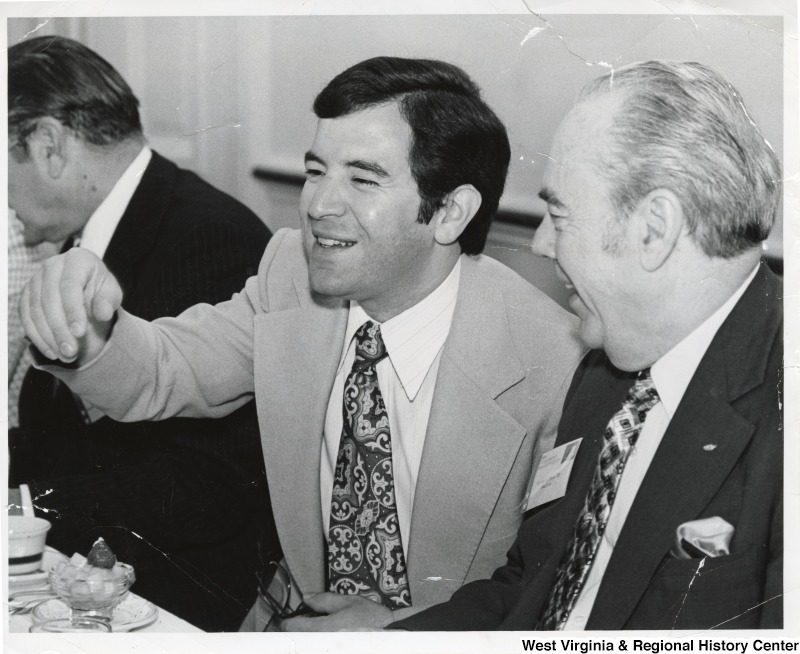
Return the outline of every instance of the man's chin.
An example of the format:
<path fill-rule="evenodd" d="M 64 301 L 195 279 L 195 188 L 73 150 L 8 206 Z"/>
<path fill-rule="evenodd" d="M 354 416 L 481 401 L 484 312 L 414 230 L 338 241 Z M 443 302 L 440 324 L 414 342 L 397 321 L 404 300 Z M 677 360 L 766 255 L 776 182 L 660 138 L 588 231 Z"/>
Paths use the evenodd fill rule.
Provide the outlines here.
<path fill-rule="evenodd" d="M 23 234 L 23 239 L 25 244 L 32 247 L 41 244 L 47 240 L 40 234 L 34 232 L 26 231 Z"/>
<path fill-rule="evenodd" d="M 327 270 L 316 270 L 309 268 L 309 284 L 313 293 L 322 297 L 336 299 L 349 299 L 347 286 L 338 280 Z"/>
<path fill-rule="evenodd" d="M 65 241 L 67 236 L 60 237 L 60 234 L 53 234 L 46 230 L 26 225 L 24 221 L 20 219 L 23 225 L 23 230 L 22 234 L 25 244 L 29 246 L 35 246 L 45 242 L 58 243 Z"/>
<path fill-rule="evenodd" d="M 579 338 L 584 345 L 591 349 L 602 349 L 604 345 L 604 341 L 602 331 L 602 327 L 595 322 L 591 317 L 587 317 L 579 316 L 580 320 L 579 333 Z"/>

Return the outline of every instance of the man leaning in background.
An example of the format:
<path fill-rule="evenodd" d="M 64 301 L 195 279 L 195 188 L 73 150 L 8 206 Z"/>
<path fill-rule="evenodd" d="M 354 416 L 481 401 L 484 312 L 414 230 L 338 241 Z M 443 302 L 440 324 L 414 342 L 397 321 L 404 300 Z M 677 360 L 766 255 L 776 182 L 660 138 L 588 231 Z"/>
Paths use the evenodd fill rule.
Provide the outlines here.
<path fill-rule="evenodd" d="M 448 598 L 462 583 L 487 575 L 502 559 L 520 522 L 537 448 L 550 446 L 558 420 L 558 409 L 581 351 L 573 332 L 574 320 L 544 295 L 495 260 L 480 255 L 503 189 L 510 154 L 506 130 L 462 69 L 437 61 L 381 57 L 358 63 L 334 78 L 316 98 L 317 131 L 306 157 L 306 180 L 301 197 L 302 231 L 279 231 L 269 244 L 258 273 L 230 303 L 194 307 L 176 319 L 147 323 L 118 308 L 121 291 L 98 259 L 73 253 L 52 260 L 28 287 L 23 316 L 31 338 L 47 358 L 77 361 L 78 371 L 47 367 L 112 415 L 125 420 L 181 415 L 222 416 L 255 396 L 258 405 L 265 460 L 279 536 L 294 585 L 306 594 L 333 591 L 308 602 L 325 617 L 299 617 L 282 623 L 285 629 L 336 630 L 386 626 L 392 619 Z M 272 617 L 258 601 L 244 628 L 263 629 Z"/>
<path fill-rule="evenodd" d="M 589 84 L 556 133 L 541 193 L 549 210 L 534 239 L 534 251 L 553 260 L 572 294 L 570 302 L 580 319 L 580 336 L 594 351 L 583 362 L 567 395 L 557 441 L 560 447 L 582 439 L 564 496 L 546 503 L 523 524 L 506 563 L 490 579 L 465 586 L 450 601 L 392 626 L 408 629 L 518 630 L 774 628 L 782 627 L 783 512 L 782 363 L 782 283 L 759 258 L 780 202 L 780 165 L 773 151 L 752 121 L 735 89 L 714 71 L 698 63 L 651 61 L 617 69 Z"/>
<path fill-rule="evenodd" d="M 161 423 L 121 424 L 99 414 L 48 373 L 32 369 L 24 380 L 19 405 L 19 428 L 9 433 L 11 485 L 29 484 L 37 513 L 53 523 L 47 542 L 67 554 L 88 552 L 97 536 L 104 536 L 122 560 L 136 567 L 137 593 L 206 630 L 235 630 L 255 597 L 252 579 L 265 549 L 278 546 L 271 525 L 254 405 L 247 406 L 223 420 L 172 420 Z M 138 102 L 127 83 L 111 65 L 84 45 L 61 36 L 42 36 L 9 47 L 9 201 L 23 224 L 26 244 L 80 240 L 80 249 L 100 256 L 125 290 L 125 308 L 147 318 L 174 316 L 193 303 L 226 301 L 254 273 L 269 237 L 267 228 L 248 208 L 148 148 L 139 120 Z"/>

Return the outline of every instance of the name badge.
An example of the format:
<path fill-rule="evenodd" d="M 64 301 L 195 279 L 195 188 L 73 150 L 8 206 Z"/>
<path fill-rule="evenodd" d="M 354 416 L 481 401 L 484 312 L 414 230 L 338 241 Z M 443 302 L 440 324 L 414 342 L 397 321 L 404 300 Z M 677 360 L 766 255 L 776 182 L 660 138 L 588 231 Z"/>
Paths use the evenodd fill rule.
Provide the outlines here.
<path fill-rule="evenodd" d="M 580 438 L 561 445 L 551 450 L 543 455 L 533 481 L 527 503 L 526 511 L 537 507 L 553 500 L 561 498 L 565 494 L 571 470 L 575 460 L 582 439 Z"/>

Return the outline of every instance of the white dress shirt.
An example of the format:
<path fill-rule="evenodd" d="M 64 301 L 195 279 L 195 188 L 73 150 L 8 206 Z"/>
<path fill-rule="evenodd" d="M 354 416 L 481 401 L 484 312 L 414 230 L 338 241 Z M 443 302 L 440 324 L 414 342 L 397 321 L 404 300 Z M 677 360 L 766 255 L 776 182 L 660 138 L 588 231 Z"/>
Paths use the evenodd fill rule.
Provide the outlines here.
<path fill-rule="evenodd" d="M 645 423 L 635 445 L 631 448 L 610 514 L 608 522 L 593 563 L 574 607 L 564 626 L 564 630 L 583 630 L 590 614 L 601 582 L 615 545 L 640 486 L 673 416 L 701 360 L 718 330 L 755 276 L 758 269 L 758 265 L 744 282 L 724 304 L 691 333 L 654 363 L 651 369 L 651 375 L 660 400 L 648 413 Z"/>
<path fill-rule="evenodd" d="M 137 156 L 125 171 L 110 192 L 94 212 L 82 230 L 79 241 L 80 247 L 90 250 L 102 259 L 116 229 L 118 224 L 139 184 L 152 156 L 152 151 L 145 145 Z"/>
<path fill-rule="evenodd" d="M 460 275 L 460 258 L 448 277 L 422 301 L 380 325 L 382 337 L 389 355 L 376 365 L 380 389 L 389 417 L 392 448 L 393 474 L 398 517 L 404 551 L 407 555 L 414 495 L 442 349 L 449 332 L 457 297 Z M 320 466 L 321 502 L 324 530 L 328 532 L 334 474 L 343 424 L 342 408 L 344 385 L 355 358 L 355 345 L 353 337 L 360 326 L 371 319 L 357 302 L 351 302 L 342 353 L 327 408 Z"/>

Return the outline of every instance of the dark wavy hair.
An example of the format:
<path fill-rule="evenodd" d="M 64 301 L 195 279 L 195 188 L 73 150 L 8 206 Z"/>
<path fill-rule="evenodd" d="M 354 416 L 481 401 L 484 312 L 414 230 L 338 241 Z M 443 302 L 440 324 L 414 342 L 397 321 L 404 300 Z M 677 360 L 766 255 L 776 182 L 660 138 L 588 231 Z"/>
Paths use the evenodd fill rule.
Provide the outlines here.
<path fill-rule="evenodd" d="M 482 196 L 480 208 L 459 238 L 460 249 L 467 254 L 477 254 L 482 251 L 504 187 L 510 158 L 510 148 L 505 126 L 482 98 L 480 89 L 463 70 L 451 64 L 434 60 L 387 57 L 376 57 L 356 64 L 335 77 L 316 97 L 313 108 L 320 119 L 341 117 L 366 108 L 397 101 L 400 112 L 411 128 L 412 138 L 408 162 L 421 199 L 418 221 L 427 224 L 451 191 L 463 184 L 472 184 Z"/>
<path fill-rule="evenodd" d="M 108 145 L 141 135 L 142 131 L 138 110 L 139 102 L 121 75 L 103 58 L 79 42 L 60 36 L 44 36 L 23 41 L 8 49 L 8 118 L 9 140 L 18 152 L 27 155 L 27 139 L 36 128 L 38 120 L 44 117 L 55 118 L 86 142 L 95 145 Z"/>

